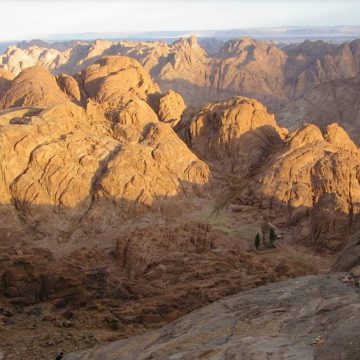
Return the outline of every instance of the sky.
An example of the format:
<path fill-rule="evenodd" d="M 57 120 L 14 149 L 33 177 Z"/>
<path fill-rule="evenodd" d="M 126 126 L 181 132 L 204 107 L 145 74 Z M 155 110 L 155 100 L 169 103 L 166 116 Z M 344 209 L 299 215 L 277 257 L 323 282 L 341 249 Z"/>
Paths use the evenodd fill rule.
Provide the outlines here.
<path fill-rule="evenodd" d="M 208 30 L 255 27 L 321 25 L 360 25 L 360 0 L 335 0 L 331 1 L 321 0 L 306 1 L 288 0 L 255 0 L 251 1 L 233 0 L 164 0 L 160 1 L 146 0 L 74 0 L 0 0 L 1 17 L 0 26 L 0 41 L 17 40 L 36 38 L 48 38 L 55 34 L 64 34 L 94 32 L 152 31 L 163 30 Z"/>

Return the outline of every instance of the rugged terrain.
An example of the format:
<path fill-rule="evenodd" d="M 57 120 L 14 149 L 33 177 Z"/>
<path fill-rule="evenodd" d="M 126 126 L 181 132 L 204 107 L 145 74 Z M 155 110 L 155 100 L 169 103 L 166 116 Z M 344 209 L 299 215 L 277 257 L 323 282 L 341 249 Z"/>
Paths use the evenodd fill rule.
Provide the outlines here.
<path fill-rule="evenodd" d="M 338 122 L 345 128 L 354 140 L 359 141 L 360 137 L 359 131 L 360 117 L 360 107 L 359 92 L 360 88 L 359 77 L 334 80 L 324 82 L 314 87 L 307 91 L 299 98 L 294 100 L 283 106 L 277 114 L 277 119 L 279 123 L 291 129 L 295 129 L 306 122 L 311 122 L 317 124 L 320 128 L 325 129 L 328 124 L 332 122 Z"/>
<path fill-rule="evenodd" d="M 355 104 L 357 91 L 356 85 L 359 75 L 360 64 L 359 60 L 360 48 L 359 40 L 337 44 L 332 44 L 321 41 L 306 41 L 285 46 L 246 38 L 228 41 L 214 47 L 205 42 L 201 46 L 196 37 L 182 39 L 170 44 L 161 41 L 147 42 L 122 41 L 118 42 L 112 41 L 78 42 L 67 44 L 62 48 L 57 44 L 53 46 L 37 42 L 12 46 L 0 57 L 0 67 L 16 75 L 26 68 L 37 65 L 48 69 L 55 74 L 75 75 L 104 56 L 109 55 L 124 55 L 138 59 L 164 91 L 173 90 L 180 93 L 188 105 L 199 106 L 207 102 L 218 101 L 241 95 L 258 99 L 278 115 L 281 124 L 294 129 L 301 123 L 308 121 L 323 126 L 336 122 L 341 124 L 350 132 L 354 140 L 359 141 L 357 132 L 353 133 L 355 123 L 359 121 L 358 109 Z"/>
<path fill-rule="evenodd" d="M 267 286 L 228 297 L 194 312 L 163 328 L 128 340 L 121 341 L 99 348 L 66 356 L 65 360 L 136 359 L 245 359 L 277 359 L 332 360 L 359 359 L 360 349 L 357 336 L 359 331 L 358 313 L 360 304 L 360 291 L 350 283 L 343 283 L 340 276 L 328 276 L 306 277 Z"/>
<path fill-rule="evenodd" d="M 8 359 L 29 358 L 48 359 L 61 350 L 68 352 L 139 334 L 150 328 L 158 328 L 193 310 L 240 291 L 291 278 L 327 272 L 343 248 L 345 259 L 340 271 L 348 271 L 346 246 L 354 246 L 347 240 L 358 230 L 360 155 L 359 150 L 342 127 L 335 123 L 321 129 L 312 124 L 289 131 L 279 126 L 267 107 L 257 100 L 241 96 L 193 108 L 188 107 L 180 94 L 172 90 L 164 93 L 139 60 L 124 56 L 101 56 L 110 44 L 97 42 L 90 62 L 79 65 L 77 74 L 56 74 L 62 67 L 54 67 L 55 74 L 38 65 L 24 69 L 15 78 L 5 70 L 1 71 L 0 116 L 0 234 L 1 238 L 0 275 L 0 352 Z M 273 223 L 279 235 L 276 250 L 260 253 L 253 249 L 254 236 L 269 222 Z M 177 42 L 173 47 L 193 46 L 191 63 L 208 56 L 193 38 Z M 328 290 L 319 290 L 320 297 L 343 289 L 332 276 Z M 347 301 L 354 302 L 353 291 L 344 291 Z M 316 278 L 298 283 L 316 287 Z"/>

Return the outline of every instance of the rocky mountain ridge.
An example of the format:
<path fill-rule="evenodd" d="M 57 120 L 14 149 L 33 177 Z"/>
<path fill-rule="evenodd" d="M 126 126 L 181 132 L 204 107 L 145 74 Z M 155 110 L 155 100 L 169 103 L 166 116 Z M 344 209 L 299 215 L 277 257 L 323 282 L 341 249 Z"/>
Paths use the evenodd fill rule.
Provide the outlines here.
<path fill-rule="evenodd" d="M 282 125 L 293 128 L 301 125 L 305 118 L 311 117 L 311 121 L 321 126 L 325 126 L 335 121 L 340 123 L 353 135 L 354 123 L 358 122 L 357 108 L 352 110 L 351 103 L 356 100 L 357 91 L 354 87 L 359 75 L 360 64 L 359 59 L 360 49 L 359 40 L 337 44 L 333 44 L 322 41 L 308 41 L 282 46 L 273 43 L 245 38 L 225 42 L 221 45 L 210 46 L 209 53 L 200 45 L 196 37 L 178 40 L 171 44 L 160 41 L 149 42 L 97 40 L 91 43 L 78 41 L 68 44 L 63 48 L 57 46 L 42 46 L 37 42 L 11 47 L 0 56 L 0 67 L 17 76 L 23 69 L 34 66 L 40 66 L 49 70 L 53 73 L 74 76 L 104 56 L 111 55 L 123 55 L 137 59 L 158 83 L 163 91 L 173 90 L 181 94 L 188 105 L 200 106 L 208 102 L 224 100 L 239 95 L 258 99 L 274 112 Z M 333 111 L 328 111 L 336 104 L 342 104 Z M 359 141 L 356 131 L 353 140 Z"/>
<path fill-rule="evenodd" d="M 35 358 L 46 359 L 62 345 L 71 350 L 99 344 L 140 333 L 152 327 L 160 327 L 195 309 L 228 295 L 269 283 L 328 270 L 350 235 L 356 232 L 360 184 L 359 173 L 359 150 L 341 127 L 335 124 L 322 131 L 313 124 L 290 131 L 277 125 L 276 119 L 260 101 L 244 97 L 237 97 L 196 108 L 187 108 L 181 95 L 173 90 L 163 93 L 141 62 L 129 57 L 109 55 L 100 58 L 75 75 L 55 74 L 38 66 L 25 69 L 14 79 L 3 70 L 3 93 L 0 99 L 0 227 L 1 247 L 0 270 L 1 326 L 0 349 L 13 358 L 24 356 L 28 350 Z M 251 250 L 255 235 L 270 219 L 280 229 L 282 237 L 275 252 L 259 254 Z M 175 67 L 185 62 L 190 65 L 208 57 L 194 39 L 178 42 L 176 46 L 193 52 L 194 58 L 179 57 L 174 60 Z M 25 340 L 24 348 L 15 345 L 9 325 Z M 348 260 L 345 248 L 343 266 Z M 243 51 L 235 46 L 231 52 Z"/>
<path fill-rule="evenodd" d="M 39 65 L 56 73 L 67 73 L 72 76 L 105 55 L 125 55 L 138 59 L 165 91 L 170 88 L 181 93 L 188 104 L 198 105 L 207 100 L 221 100 L 221 96 L 231 96 L 238 95 L 254 97 L 270 105 L 274 102 L 274 105 L 299 97 L 307 90 L 325 81 L 353 77 L 359 75 L 359 65 L 358 56 L 360 49 L 358 40 L 338 45 L 330 44 L 320 41 L 313 42 L 307 41 L 282 47 L 261 41 L 257 41 L 247 38 L 227 41 L 218 53 L 210 55 L 202 48 L 195 37 L 179 40 L 169 45 L 164 42 L 137 42 L 125 41 L 119 42 L 98 40 L 93 43 L 77 42 L 71 47 L 62 51 L 54 48 L 43 48 L 36 46 L 21 47 L 11 46 L 0 58 L 0 66 L 16 75 L 25 68 L 35 65 Z"/>

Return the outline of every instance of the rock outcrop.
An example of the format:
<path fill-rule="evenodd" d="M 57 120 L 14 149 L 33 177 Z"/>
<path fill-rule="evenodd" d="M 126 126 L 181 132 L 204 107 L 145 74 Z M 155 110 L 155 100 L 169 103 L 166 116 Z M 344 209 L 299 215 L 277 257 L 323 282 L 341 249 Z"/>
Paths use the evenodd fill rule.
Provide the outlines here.
<path fill-rule="evenodd" d="M 208 167 L 193 154 L 179 138 L 169 125 L 161 122 L 146 101 L 150 95 L 159 91 L 158 86 L 153 83 L 149 75 L 136 60 L 123 57 L 108 57 L 91 66 L 82 73 L 82 83 L 86 93 L 91 97 L 87 102 L 85 110 L 71 102 L 66 94 L 61 91 L 55 78 L 46 70 L 37 67 L 24 70 L 12 83 L 2 100 L 2 107 L 24 106 L 22 109 L 7 110 L 0 115 L 1 159 L 1 201 L 4 211 L 3 227 L 25 226 L 24 230 L 31 228 L 34 234 L 55 239 L 70 236 L 81 225 L 82 231 L 86 231 L 86 224 L 100 232 L 111 232 L 109 224 L 114 218 L 114 227 L 119 219 L 128 218 L 153 208 L 159 209 L 162 201 L 168 201 L 191 194 L 200 194 L 209 177 Z M 80 100 L 81 93 L 77 82 L 72 77 L 59 77 L 59 84 L 73 100 Z"/>
<path fill-rule="evenodd" d="M 8 89 L 11 85 L 11 81 L 12 81 L 14 77 L 13 74 L 8 71 L 4 69 L 0 69 L 0 101 L 4 94 Z"/>
<path fill-rule="evenodd" d="M 81 90 L 78 83 L 75 78 L 72 77 L 65 74 L 62 74 L 57 77 L 57 81 L 59 86 L 64 93 L 73 101 L 75 102 L 79 102 L 80 101 L 82 97 Z"/>
<path fill-rule="evenodd" d="M 5 92 L 0 101 L 0 109 L 6 109 L 16 107 L 27 107 L 36 106 L 44 108 L 52 105 L 61 103 L 69 100 L 67 96 L 61 90 L 56 81 L 55 76 L 43 68 L 37 66 L 35 67 L 28 68 L 23 71 L 14 79 L 6 92 Z"/>
<path fill-rule="evenodd" d="M 181 95 L 171 90 L 169 90 L 165 95 L 161 97 L 159 104 L 159 117 L 160 121 L 171 124 L 170 125 L 174 128 L 180 121 L 183 113 L 186 108 L 185 103 Z"/>
<path fill-rule="evenodd" d="M 259 359 L 271 357 L 281 360 L 289 359 L 304 360 L 333 360 L 358 359 L 360 350 L 356 335 L 360 330 L 358 321 L 359 295 L 356 289 L 341 282 L 336 275 L 300 278 L 278 284 L 274 284 L 238 294 L 221 300 L 188 315 L 173 323 L 158 330 L 91 350 L 87 350 L 65 356 L 65 360 L 90 360 L 111 359 L 142 360 L 151 357 L 155 359 L 198 359 L 203 357 L 207 359 Z"/>
<path fill-rule="evenodd" d="M 250 183 L 249 188 L 243 192 L 244 199 L 252 201 L 256 199 L 260 206 L 274 212 L 283 211 L 288 212 L 289 220 L 295 223 L 305 219 L 310 222 L 308 238 L 310 243 L 318 249 L 327 248 L 338 251 L 345 243 L 347 238 L 352 229 L 352 225 L 360 211 L 360 181 L 359 177 L 360 161 L 359 151 L 344 130 L 336 124 L 331 124 L 324 134 L 314 125 L 307 125 L 289 134 L 284 143 L 284 147 L 272 156 Z"/>
<path fill-rule="evenodd" d="M 173 91 L 163 94 L 141 62 L 155 74 L 179 85 L 177 73 L 186 78 L 190 89 L 205 80 L 207 89 L 214 89 L 206 66 L 222 66 L 222 74 L 230 83 L 236 67 L 222 65 L 231 57 L 242 74 L 230 92 L 241 83 L 250 86 L 258 72 L 262 74 L 261 86 L 269 96 L 282 97 L 279 85 L 265 86 L 268 75 L 279 77 L 287 58 L 275 47 L 246 40 L 227 43 L 216 59 L 210 57 L 192 37 L 169 46 L 165 43 L 131 44 L 98 41 L 93 44 L 77 43 L 63 50 L 52 66 L 44 64 L 55 72 L 66 67 L 81 71 L 73 76 L 62 74 L 56 76 L 38 66 L 25 69 L 15 78 L 2 70 L 4 95 L 0 98 L 0 203 L 0 297 L 12 310 L 0 306 L 0 328 L 11 325 L 25 342 L 21 349 L 14 345 L 18 338 L 6 330 L 0 338 L 0 347 L 15 359 L 29 355 L 43 360 L 55 354 L 59 326 L 64 346 L 72 350 L 89 346 L 85 332 L 97 332 L 95 344 L 143 332 L 144 328 L 159 327 L 219 298 L 268 283 L 327 270 L 333 253 L 343 248 L 349 234 L 357 228 L 360 199 L 360 155 L 357 147 L 341 127 L 334 123 L 324 130 L 309 124 L 289 133 L 278 126 L 273 115 L 258 101 L 240 96 L 198 108 L 187 107 L 180 94 Z M 357 350 L 351 331 L 357 332 L 357 325 L 351 320 L 356 308 L 354 291 L 330 276 L 295 280 L 278 288 L 271 287 L 238 296 L 189 316 L 190 321 L 198 322 L 195 328 L 185 319 L 164 329 L 141 338 L 139 347 L 132 342 L 109 345 L 109 349 L 82 353 L 83 358 L 117 357 L 118 346 L 124 358 L 181 356 L 191 358 L 203 356 L 263 356 L 269 350 L 279 358 L 322 356 L 327 353 L 351 357 Z M 264 220 L 273 222 L 284 236 L 273 254 L 253 252 L 250 245 Z M 348 256 L 357 252 L 357 239 L 345 250 L 337 268 L 357 272 L 358 260 Z M 163 343 L 159 351 L 157 336 L 168 339 L 168 330 L 178 337 L 178 351 Z M 27 306 L 46 308 L 55 316 L 29 317 Z M 275 74 L 267 74 L 268 52 L 274 60 Z M 139 60 L 113 55 L 120 52 L 130 53 Z M 245 314 L 249 321 L 245 327 L 236 325 Z M 326 258 L 312 249 L 330 250 Z M 215 322 L 210 324 L 207 315 L 215 312 Z M 320 51 L 326 55 L 334 47 L 329 45 Z M 338 319 L 347 320 L 346 329 L 340 327 Z M 294 322 L 294 313 L 300 314 L 300 324 Z M 312 57 L 323 56 L 309 49 Z M 317 299 L 316 307 L 310 301 L 310 296 Z M 188 335 L 177 334 L 186 327 Z M 58 309 L 69 306 L 62 315 Z M 68 321 L 57 321 L 63 315 Z"/>
<path fill-rule="evenodd" d="M 347 271 L 347 272 L 351 271 L 355 276 L 360 276 L 360 234 L 356 233 L 348 242 L 335 263 L 332 267 L 331 272 L 342 272 Z"/>
<path fill-rule="evenodd" d="M 103 58 L 83 71 L 81 75 L 84 88 L 88 96 L 101 104 L 107 103 L 109 107 L 116 107 L 123 103 L 125 98 L 138 98 L 146 101 L 149 95 L 153 95 L 160 91 L 159 87 L 153 82 L 149 74 L 146 72 L 138 61 L 127 57 L 115 56 L 111 56 Z"/>
<path fill-rule="evenodd" d="M 256 100 L 240 97 L 226 101 L 207 105 L 191 115 L 188 120 L 184 119 L 184 124 L 179 124 L 179 131 L 186 140 L 191 149 L 201 158 L 210 161 L 214 161 L 218 165 L 234 173 L 239 173 L 245 176 L 250 174 L 263 163 L 266 158 L 281 144 L 287 130 L 279 128 L 273 115 L 268 113 L 266 108 Z"/>

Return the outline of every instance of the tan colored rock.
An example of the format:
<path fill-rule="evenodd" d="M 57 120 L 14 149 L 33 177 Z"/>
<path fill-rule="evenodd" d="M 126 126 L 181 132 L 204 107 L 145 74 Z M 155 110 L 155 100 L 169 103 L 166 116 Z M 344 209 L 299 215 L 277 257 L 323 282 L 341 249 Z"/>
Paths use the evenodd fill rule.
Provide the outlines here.
<path fill-rule="evenodd" d="M 58 85 L 54 76 L 50 74 L 50 72 L 40 67 L 34 67 L 23 70 L 23 72 L 14 79 L 9 88 L 3 96 L 0 102 L 0 108 L 5 109 L 13 107 L 22 107 L 36 106 L 45 108 L 45 107 L 64 102 L 68 100 L 68 98 L 61 90 Z"/>
<path fill-rule="evenodd" d="M 16 75 L 17 75 L 23 70 L 27 68 L 39 65 L 39 60 L 40 52 L 44 51 L 44 49 L 37 48 L 27 49 L 21 49 L 15 46 L 10 46 L 0 57 L 0 63 L 4 69 L 5 69 Z"/>
<path fill-rule="evenodd" d="M 114 210 L 126 217 L 141 213 L 161 204 L 161 201 L 175 199 L 187 194 L 197 194 L 197 187 L 203 187 L 209 181 L 209 168 L 193 154 L 174 132 L 168 124 L 159 123 L 146 126 L 144 137 L 137 143 L 132 143 L 125 145 L 116 153 L 108 164 L 107 169 L 98 183 L 96 195 L 99 199 L 112 199 L 115 205 Z"/>
<path fill-rule="evenodd" d="M 62 74 L 57 77 L 57 81 L 62 91 L 73 101 L 80 101 L 81 99 L 81 92 L 79 86 L 77 82 L 73 77 L 63 74 Z"/>
<path fill-rule="evenodd" d="M 233 172 L 245 176 L 253 171 L 254 167 L 258 167 L 270 153 L 273 149 L 280 145 L 286 131 L 278 127 L 275 121 L 274 116 L 268 113 L 266 108 L 256 100 L 240 97 L 226 101 L 212 104 L 206 106 L 193 115 L 186 127 L 185 134 L 189 133 L 187 141 L 192 150 L 201 158 L 216 162 L 221 166 Z"/>
<path fill-rule="evenodd" d="M 186 107 L 185 103 L 181 95 L 169 89 L 168 93 L 161 97 L 159 107 L 159 117 L 160 121 L 171 124 L 170 125 L 174 128 L 179 122 Z"/>
<path fill-rule="evenodd" d="M 113 229 L 121 225 L 116 223 L 109 225 L 110 219 L 128 218 L 152 210 L 161 210 L 161 204 L 172 200 L 177 201 L 191 194 L 199 195 L 209 179 L 209 168 L 195 156 L 179 138 L 169 125 L 160 122 L 152 109 L 143 99 L 158 89 L 140 64 L 130 58 L 105 58 L 106 70 L 100 67 L 100 73 L 108 71 L 111 75 L 100 76 L 99 94 L 93 96 L 98 100 L 106 102 L 106 109 L 116 104 L 116 108 L 110 113 L 104 113 L 103 103 L 99 104 L 89 99 L 85 111 L 69 101 L 50 107 L 43 111 L 38 108 L 27 108 L 7 110 L 0 114 L 0 124 L 4 125 L 0 130 L 2 167 L 1 172 L 2 176 L 0 201 L 4 206 L 2 224 L 31 227 L 35 236 L 55 238 L 69 238 L 80 226 L 86 232 L 88 227 L 102 233 L 115 233 Z M 12 98 L 29 88 L 30 94 L 24 94 L 23 105 L 30 104 L 44 106 L 67 98 L 57 85 L 55 78 L 43 69 L 31 68 L 20 74 L 7 94 L 4 104 L 12 106 L 18 103 Z M 99 73 L 90 69 L 85 71 L 87 81 L 97 81 Z M 70 94 L 74 78 L 64 77 L 64 89 Z M 41 84 L 23 82 L 35 75 L 40 75 Z M 124 87 L 117 88 L 119 77 L 112 78 L 116 72 L 124 81 L 119 83 Z M 59 93 L 50 90 L 52 85 Z M 80 92 L 74 90 L 72 97 Z"/>
<path fill-rule="evenodd" d="M 257 98 L 275 110 L 290 100 L 297 99 L 315 86 L 334 80 L 342 80 L 357 76 L 360 66 L 358 55 L 360 51 L 360 42 L 356 40 L 340 44 L 331 44 L 320 41 L 307 41 L 289 45 L 285 47 L 246 38 L 226 42 L 217 53 L 209 55 L 199 44 L 195 37 L 177 41 L 170 45 L 163 42 L 146 42 L 124 41 L 120 42 L 98 41 L 91 43 L 77 42 L 61 51 L 50 46 L 43 47 L 30 45 L 20 48 L 12 45 L 0 58 L 0 66 L 16 74 L 25 68 L 37 65 L 50 69 L 55 73 L 66 72 L 73 75 L 99 60 L 102 56 L 113 55 L 129 56 L 138 60 L 151 74 L 165 91 L 172 89 L 180 93 L 189 105 L 199 106 L 208 101 L 217 101 L 239 95 Z M 316 102 L 320 108 L 331 115 L 340 114 L 337 109 L 330 113 L 321 102 Z M 317 117 L 321 117 L 320 121 L 340 122 L 339 116 L 326 120 L 317 112 Z M 299 116 L 296 112 L 291 111 L 290 122 Z M 308 108 L 307 102 L 301 102 L 302 106 Z M 332 108 L 331 101 L 326 101 Z"/>
<path fill-rule="evenodd" d="M 160 91 L 157 85 L 153 83 L 149 75 L 142 67 L 138 61 L 127 57 L 115 56 L 112 56 L 103 58 L 93 65 L 90 66 L 82 72 L 82 76 L 84 87 L 88 95 L 96 101 L 100 103 L 106 103 L 108 107 L 116 107 L 126 98 L 130 98 L 135 97 L 146 101 L 149 95 L 155 94 Z"/>
<path fill-rule="evenodd" d="M 342 149 L 356 152 L 358 149 L 344 129 L 340 126 L 335 123 L 328 126 L 326 132 L 326 140 L 328 141 L 335 146 Z"/>
<path fill-rule="evenodd" d="M 353 217 L 359 214 L 360 188 L 359 175 L 360 163 L 360 155 L 358 150 L 342 128 L 334 124 L 329 127 L 327 132 L 323 136 L 319 129 L 313 125 L 308 125 L 288 135 L 284 148 L 273 155 L 251 182 L 250 191 L 244 198 L 257 198 L 260 206 L 271 209 L 275 214 L 282 210 L 288 213 L 290 221 L 300 221 L 299 214 L 301 213 L 302 219 L 308 219 L 308 237 L 308 242 L 320 250 L 325 248 L 337 251 L 344 245 L 351 229 L 351 224 Z"/>
<path fill-rule="evenodd" d="M 310 125 L 305 125 L 301 127 L 293 132 L 289 134 L 287 141 L 290 148 L 294 149 L 309 145 L 316 145 L 316 143 L 325 141 L 323 135 L 320 129 L 312 124 L 308 124 Z"/>
<path fill-rule="evenodd" d="M 113 119 L 114 124 L 113 127 L 114 134 L 119 141 L 125 141 L 126 143 L 136 141 L 141 141 L 144 135 L 144 131 L 148 126 L 153 125 L 158 123 L 159 121 L 158 117 L 148 104 L 144 101 L 139 99 L 135 99 L 133 100 L 129 100 L 119 111 L 114 114 Z"/>
<path fill-rule="evenodd" d="M 21 71 L 30 67 L 39 66 L 46 69 L 56 71 L 57 68 L 61 67 L 68 62 L 70 62 L 71 66 L 74 66 L 71 54 L 72 50 L 68 48 L 64 49 L 56 49 L 48 46 L 44 47 L 40 44 L 30 45 L 28 48 L 19 46 L 10 46 L 0 57 L 0 67 L 2 67 L 13 73 L 14 75 L 18 75 Z M 82 50 L 82 56 L 84 53 Z"/>
<path fill-rule="evenodd" d="M 2 97 L 11 85 L 11 82 L 14 78 L 13 74 L 8 71 L 4 69 L 0 68 L 0 101 Z"/>

